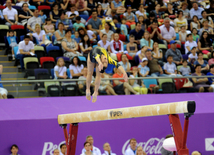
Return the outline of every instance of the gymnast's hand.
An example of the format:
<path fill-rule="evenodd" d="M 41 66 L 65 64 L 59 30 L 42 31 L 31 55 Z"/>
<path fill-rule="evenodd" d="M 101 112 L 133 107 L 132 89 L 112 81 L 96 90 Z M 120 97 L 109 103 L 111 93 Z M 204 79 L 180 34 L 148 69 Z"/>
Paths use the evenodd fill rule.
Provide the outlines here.
<path fill-rule="evenodd" d="M 101 63 L 99 63 L 98 68 L 100 72 L 103 68 L 103 64 Z"/>
<path fill-rule="evenodd" d="M 126 72 L 125 74 L 124 72 L 123 77 L 126 83 L 127 81 L 128 83 L 128 77 Z"/>

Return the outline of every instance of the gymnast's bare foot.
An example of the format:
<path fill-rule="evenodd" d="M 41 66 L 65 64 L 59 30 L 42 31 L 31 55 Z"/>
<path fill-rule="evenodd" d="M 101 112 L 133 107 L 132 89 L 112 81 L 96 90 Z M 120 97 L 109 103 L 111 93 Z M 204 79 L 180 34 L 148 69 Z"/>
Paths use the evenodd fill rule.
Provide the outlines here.
<path fill-rule="evenodd" d="M 90 101 L 91 101 L 91 95 L 90 90 L 86 90 L 86 99 Z"/>
<path fill-rule="evenodd" d="M 99 94 L 94 92 L 92 96 L 92 103 L 95 103 L 97 100 L 97 95 Z"/>

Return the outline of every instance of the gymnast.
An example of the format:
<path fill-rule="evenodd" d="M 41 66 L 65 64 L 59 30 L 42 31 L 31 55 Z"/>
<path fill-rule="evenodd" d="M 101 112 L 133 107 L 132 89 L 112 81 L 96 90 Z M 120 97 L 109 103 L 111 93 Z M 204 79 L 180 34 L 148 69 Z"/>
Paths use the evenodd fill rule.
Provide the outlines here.
<path fill-rule="evenodd" d="M 91 100 L 91 97 L 90 86 L 92 79 L 92 75 L 94 70 L 95 64 L 96 66 L 96 75 L 95 84 L 95 88 L 94 92 L 92 96 L 92 101 L 93 103 L 97 101 L 98 90 L 100 85 L 101 77 L 101 73 L 105 73 L 104 72 L 108 65 L 109 64 L 107 63 L 112 64 L 116 67 L 122 72 L 123 76 L 123 77 L 126 83 L 128 81 L 128 77 L 123 67 L 118 64 L 117 62 L 112 59 L 104 48 L 100 47 L 96 47 L 92 49 L 88 55 L 87 66 L 88 71 L 87 75 L 86 84 L 86 98 L 87 100 Z"/>

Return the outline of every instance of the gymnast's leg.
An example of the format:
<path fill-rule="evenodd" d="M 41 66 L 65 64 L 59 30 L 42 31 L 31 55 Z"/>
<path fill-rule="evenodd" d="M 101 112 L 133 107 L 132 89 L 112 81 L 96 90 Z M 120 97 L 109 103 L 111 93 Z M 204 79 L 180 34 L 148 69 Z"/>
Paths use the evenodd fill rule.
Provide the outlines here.
<path fill-rule="evenodd" d="M 92 96 L 93 96 L 92 101 L 93 103 L 97 101 L 98 90 L 100 85 L 101 77 L 101 73 L 99 71 L 98 65 L 96 65 L 96 74 L 95 83 L 95 87 L 94 92 Z"/>
<path fill-rule="evenodd" d="M 86 98 L 87 100 L 91 100 L 90 85 L 91 85 L 92 77 L 94 69 L 95 63 L 91 62 L 90 58 L 90 54 L 88 54 L 87 67 L 87 72 L 86 87 Z"/>

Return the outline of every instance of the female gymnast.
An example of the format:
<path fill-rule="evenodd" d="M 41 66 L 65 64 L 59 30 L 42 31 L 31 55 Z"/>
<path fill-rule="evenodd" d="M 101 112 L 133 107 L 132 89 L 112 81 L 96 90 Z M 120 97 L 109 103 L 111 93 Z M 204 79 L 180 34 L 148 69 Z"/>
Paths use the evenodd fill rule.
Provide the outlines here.
<path fill-rule="evenodd" d="M 118 64 L 117 62 L 112 59 L 104 48 L 100 47 L 96 47 L 91 50 L 91 51 L 88 55 L 87 66 L 88 70 L 86 82 L 86 96 L 87 100 L 91 100 L 90 86 L 92 79 L 92 75 L 94 70 L 95 64 L 96 66 L 96 75 L 95 84 L 95 88 L 94 92 L 92 96 L 92 101 L 93 103 L 97 101 L 98 90 L 100 85 L 101 77 L 101 73 L 105 73 L 104 72 L 108 65 L 109 64 L 107 63 L 112 64 L 116 67 L 123 73 L 123 77 L 126 83 L 128 81 L 128 77 L 123 67 Z"/>

